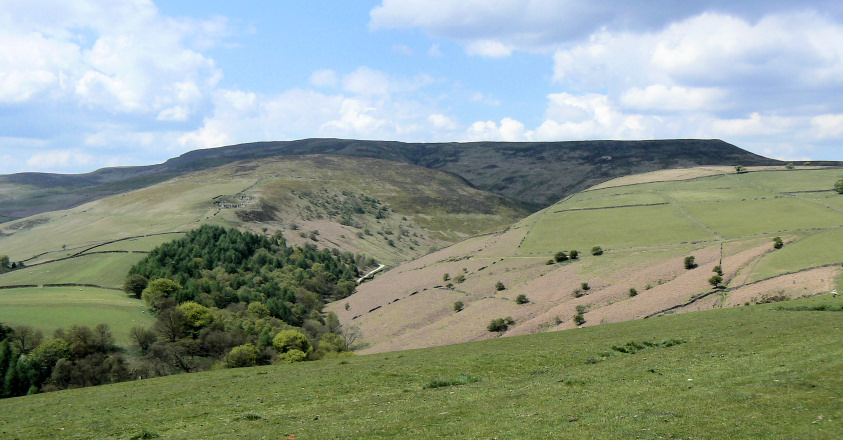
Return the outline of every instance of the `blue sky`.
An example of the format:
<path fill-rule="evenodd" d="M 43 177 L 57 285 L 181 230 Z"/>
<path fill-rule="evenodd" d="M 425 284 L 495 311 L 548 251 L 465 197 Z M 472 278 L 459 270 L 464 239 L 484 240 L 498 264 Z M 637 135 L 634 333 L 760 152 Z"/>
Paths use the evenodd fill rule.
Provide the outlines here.
<path fill-rule="evenodd" d="M 843 6 L 837 1 L 643 1 L 495 0 L 269 1 L 29 0 L 0 0 L 0 174 L 28 171 L 75 173 L 111 166 L 158 163 L 187 151 L 248 141 L 331 137 L 416 141 L 638 139 L 669 138 L 720 138 L 761 155 L 790 160 L 843 160 L 843 34 Z"/>

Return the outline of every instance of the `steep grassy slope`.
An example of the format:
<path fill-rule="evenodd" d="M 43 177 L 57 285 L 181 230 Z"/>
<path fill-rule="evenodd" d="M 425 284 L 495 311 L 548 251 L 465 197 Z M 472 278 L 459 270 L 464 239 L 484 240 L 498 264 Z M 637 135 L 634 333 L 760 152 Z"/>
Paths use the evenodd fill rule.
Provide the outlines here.
<path fill-rule="evenodd" d="M 62 175 L 38 173 L 24 173 L 0 177 L 0 220 L 30 216 L 43 212 L 70 208 L 98 198 L 162 182 L 173 177 L 238 161 L 283 156 L 325 154 L 384 159 L 408 163 L 445 171 L 461 176 L 475 186 L 535 206 L 546 206 L 569 194 L 614 177 L 655 170 L 703 165 L 772 165 L 778 162 L 745 151 L 719 140 L 598 141 L 514 143 L 510 142 L 434 143 L 429 144 L 335 139 L 307 139 L 287 142 L 264 142 L 193 151 L 158 165 L 139 167 L 108 168 L 81 175 Z"/>
<path fill-rule="evenodd" d="M 576 327 L 575 316 L 580 312 L 587 326 L 646 317 L 653 315 L 726 307 L 778 297 L 796 297 L 830 291 L 840 274 L 843 257 L 838 247 L 843 229 L 843 208 L 838 203 L 842 197 L 829 189 L 843 174 L 840 168 L 790 171 L 761 171 L 737 175 L 732 173 L 668 182 L 665 176 L 651 176 L 651 182 L 600 188 L 578 193 L 513 225 L 504 232 L 472 239 L 398 267 L 359 287 L 357 294 L 329 307 L 347 325 L 359 325 L 371 352 L 407 349 L 493 338 L 499 334 L 486 330 L 491 319 L 511 316 L 515 322 L 504 334 L 513 335 Z M 579 259 L 552 264 L 555 252 L 579 250 Z M 723 267 L 723 289 L 714 289 L 709 282 L 715 266 Z M 698 267 L 686 271 L 683 259 L 694 255 Z M 779 235 L 785 242 L 784 249 L 774 250 L 772 239 Z M 596 257 L 589 253 L 593 246 L 601 246 L 605 254 Z M 518 295 L 526 295 L 528 304 L 517 304 Z M 454 303 L 462 301 L 464 310 L 455 312 Z M 495 283 L 501 282 L 506 289 L 498 291 Z"/>
<path fill-rule="evenodd" d="M 164 438 L 168 439 L 279 438 L 299 439 L 322 438 L 469 438 L 536 439 L 555 438 L 836 439 L 843 430 L 843 355 L 839 328 L 842 300 L 826 296 L 774 305 L 751 306 L 643 320 L 589 328 L 394 353 L 379 354 L 299 364 L 216 371 L 0 400 L 0 436 L 7 438 Z M 798 311 L 824 305 L 837 311 Z"/>

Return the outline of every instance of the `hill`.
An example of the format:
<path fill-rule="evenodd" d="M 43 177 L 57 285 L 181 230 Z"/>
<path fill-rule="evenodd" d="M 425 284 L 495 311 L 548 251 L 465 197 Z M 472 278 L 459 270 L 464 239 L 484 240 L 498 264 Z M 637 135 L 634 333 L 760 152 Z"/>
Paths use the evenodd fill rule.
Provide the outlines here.
<path fill-rule="evenodd" d="M 396 268 L 359 287 L 355 295 L 327 307 L 338 314 L 343 324 L 358 326 L 369 345 L 365 352 L 393 351 L 578 327 L 677 313 L 780 300 L 826 292 L 841 285 L 841 255 L 837 246 L 843 239 L 843 197 L 830 189 L 843 175 L 841 168 L 784 171 L 783 167 L 776 171 L 755 171 L 736 175 L 733 169 L 714 168 L 664 172 L 620 180 L 576 194 L 521 221 L 502 232 L 470 239 Z M 503 332 L 490 332 L 487 327 L 492 319 L 507 317 L 515 321 Z M 578 250 L 578 259 L 556 262 L 556 253 Z M 723 273 L 716 289 L 710 282 L 718 265 Z M 683 267 L 686 257 L 695 257 L 693 269 Z M 782 238 L 783 248 L 774 248 L 774 237 Z M 602 247 L 602 255 L 591 255 L 594 246 Z M 688 180 L 670 180 L 689 175 Z"/>
<path fill-rule="evenodd" d="M 473 235 L 503 228 L 528 214 L 523 207 L 501 197 L 472 187 L 455 175 L 404 163 L 353 157 L 310 155 L 237 162 L 191 173 L 148 187 L 104 198 L 67 210 L 51 212 L 0 225 L 0 254 L 8 254 L 12 262 L 22 262 L 27 267 L 0 275 L 0 297 L 15 295 L 8 287 L 65 284 L 52 288 L 71 293 L 80 288 L 120 289 L 130 267 L 157 245 L 174 239 L 204 223 L 235 227 L 269 236 L 280 230 L 291 245 L 333 249 L 366 255 L 386 265 L 396 265 Z M 38 324 L 42 321 L 21 318 L 10 310 L 0 312 L 0 321 L 9 324 Z M 114 330 L 122 338 L 131 326 Z M 69 313 L 65 325 L 72 325 L 74 317 Z M 51 322 L 44 330 L 51 331 L 57 324 Z M 37 301 L 27 307 L 39 308 Z"/>
<path fill-rule="evenodd" d="M 843 347 L 839 344 L 840 300 L 826 297 L 649 319 L 588 328 L 402 352 L 360 356 L 297 364 L 213 371 L 0 400 L 0 436 L 11 439 L 38 438 L 190 439 L 197 438 L 366 438 L 628 438 L 835 439 L 843 429 L 843 411 L 839 403 L 843 395 Z"/>
<path fill-rule="evenodd" d="M 240 161 L 285 156 L 324 154 L 392 160 L 448 172 L 461 177 L 478 188 L 492 192 L 537 208 L 548 206 L 565 196 L 615 177 L 670 168 L 684 168 L 703 165 L 746 166 L 776 165 L 781 163 L 751 153 L 719 140 L 584 141 L 568 142 L 526 142 L 418 143 L 333 139 L 305 139 L 296 141 L 251 143 L 189 152 L 160 164 L 138 167 L 107 168 L 80 175 L 67 175 L 40 173 L 24 173 L 0 176 L 0 222 L 30 216 L 44 212 L 67 209 L 106 196 L 141 188 L 192 172 Z"/>

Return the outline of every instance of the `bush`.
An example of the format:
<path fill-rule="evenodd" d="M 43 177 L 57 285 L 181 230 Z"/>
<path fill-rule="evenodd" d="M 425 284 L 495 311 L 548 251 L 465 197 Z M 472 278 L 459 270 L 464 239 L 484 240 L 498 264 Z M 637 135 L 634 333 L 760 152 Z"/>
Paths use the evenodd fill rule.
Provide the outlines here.
<path fill-rule="evenodd" d="M 293 349 L 289 351 L 279 355 L 279 361 L 286 363 L 293 363 L 305 361 L 307 357 L 306 353 L 297 349 Z"/>
<path fill-rule="evenodd" d="M 688 270 L 693 269 L 697 267 L 697 265 L 695 262 L 695 257 L 693 256 L 689 256 L 684 258 L 684 268 Z"/>
<path fill-rule="evenodd" d="M 548 265 L 552 265 L 556 262 L 552 259 L 548 259 L 550 260 L 547 260 L 545 264 Z"/>
<path fill-rule="evenodd" d="M 503 332 L 507 330 L 509 325 L 513 325 L 514 321 L 510 316 L 505 318 L 499 318 L 493 319 L 487 327 L 488 331 L 493 332 Z"/>
<path fill-rule="evenodd" d="M 273 340 L 273 345 L 278 352 L 283 354 L 293 350 L 297 350 L 303 353 L 307 353 L 312 350 L 312 346 L 304 334 L 296 330 L 285 330 L 278 333 Z"/>
<path fill-rule="evenodd" d="M 584 291 L 580 289 L 574 289 L 573 293 L 572 291 L 572 296 L 575 298 L 579 298 L 586 295 L 585 294 Z"/>
<path fill-rule="evenodd" d="M 198 330 L 210 324 L 213 320 L 213 316 L 208 308 L 195 302 L 189 301 L 179 306 L 184 313 L 187 326 L 195 330 Z"/>
<path fill-rule="evenodd" d="M 720 275 L 713 275 L 708 281 L 712 286 L 716 288 L 719 287 L 723 280 L 723 277 Z"/>
<path fill-rule="evenodd" d="M 591 254 L 594 256 L 598 256 L 603 254 L 603 251 L 601 247 L 599 246 L 594 246 L 591 250 Z"/>
<path fill-rule="evenodd" d="M 581 288 L 583 291 L 587 291 L 591 289 L 590 288 L 589 283 L 586 282 L 582 282 L 581 284 Z"/>
<path fill-rule="evenodd" d="M 252 344 L 245 344 L 232 348 L 231 350 L 225 357 L 225 363 L 228 368 L 234 368 L 255 366 L 260 356 L 260 350 Z"/>
<path fill-rule="evenodd" d="M 563 251 L 558 251 L 554 256 L 555 261 L 557 262 L 561 262 L 565 261 L 569 259 L 568 255 Z"/>
<path fill-rule="evenodd" d="M 569 253 L 569 255 L 570 259 L 574 260 L 578 259 L 579 252 L 576 250 L 571 250 Z"/>
<path fill-rule="evenodd" d="M 454 277 L 454 281 L 457 283 L 463 283 L 465 280 L 466 279 L 464 275 L 462 274 L 460 274 Z"/>
<path fill-rule="evenodd" d="M 529 300 L 525 294 L 519 294 L 516 298 L 515 302 L 520 305 L 523 304 L 529 303 Z"/>
<path fill-rule="evenodd" d="M 147 287 L 148 283 L 148 279 L 142 275 L 137 274 L 133 274 L 128 277 L 125 282 L 123 288 L 126 293 L 131 296 L 137 298 L 141 298 L 142 292 Z"/>
<path fill-rule="evenodd" d="M 583 314 L 579 313 L 574 316 L 573 320 L 576 325 L 579 326 L 583 325 L 586 321 Z"/>
<path fill-rule="evenodd" d="M 587 307 L 584 305 L 578 305 L 577 304 L 576 309 L 577 314 L 584 314 L 586 311 Z"/>
<path fill-rule="evenodd" d="M 713 272 L 722 277 L 723 275 L 722 267 L 720 265 L 716 265 L 713 269 L 712 272 Z"/>
<path fill-rule="evenodd" d="M 638 293 L 636 289 L 634 288 L 630 288 L 629 291 L 629 297 L 633 297 L 637 296 Z"/>
<path fill-rule="evenodd" d="M 454 303 L 453 308 L 455 312 L 459 312 L 463 310 L 464 308 L 464 303 L 461 301 L 459 300 Z"/>
<path fill-rule="evenodd" d="M 779 238 L 778 236 L 773 238 L 774 248 L 777 249 L 781 249 L 783 246 L 783 241 L 780 236 Z"/>
<path fill-rule="evenodd" d="M 835 191 L 839 194 L 843 194 L 843 179 L 839 180 L 838 180 L 835 185 Z"/>
<path fill-rule="evenodd" d="M 450 275 L 448 274 L 450 273 L 445 273 L 443 276 L 443 281 L 447 281 L 451 279 Z"/>
<path fill-rule="evenodd" d="M 500 281 L 498 281 L 495 286 L 495 290 L 498 291 L 506 290 L 504 284 Z"/>

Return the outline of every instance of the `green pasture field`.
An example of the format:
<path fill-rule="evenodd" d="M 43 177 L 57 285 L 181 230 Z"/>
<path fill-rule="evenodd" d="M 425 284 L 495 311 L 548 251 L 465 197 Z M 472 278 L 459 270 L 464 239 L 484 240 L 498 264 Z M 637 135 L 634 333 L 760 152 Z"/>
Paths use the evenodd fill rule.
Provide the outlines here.
<path fill-rule="evenodd" d="M 0 275 L 0 286 L 5 286 L 31 284 L 39 285 L 53 283 L 80 283 L 93 284 L 106 287 L 122 287 L 130 267 L 146 255 L 139 253 L 106 253 L 104 254 L 90 254 L 68 259 L 25 268 Z"/>
<path fill-rule="evenodd" d="M 128 331 L 135 325 L 148 327 L 153 323 L 154 319 L 140 300 L 129 298 L 121 291 L 84 287 L 52 287 L 42 288 L 0 289 L 0 322 L 6 325 L 27 325 L 41 330 L 48 336 L 57 328 L 65 328 L 75 324 L 93 327 L 104 322 L 110 326 L 118 344 L 125 345 L 129 344 Z"/>
<path fill-rule="evenodd" d="M 772 197 L 775 196 L 768 191 L 755 188 L 700 188 L 696 189 L 672 190 L 666 190 L 661 193 L 679 203 L 686 202 L 726 201 L 739 201 L 747 199 L 751 199 Z"/>
<path fill-rule="evenodd" d="M 651 192 L 637 192 L 626 194 L 600 195 L 595 192 L 586 193 L 594 196 L 592 197 L 566 201 L 563 209 L 599 208 L 616 206 L 648 204 L 667 203 L 667 199 L 661 195 Z"/>
<path fill-rule="evenodd" d="M 604 250 L 629 247 L 658 245 L 715 239 L 714 235 L 686 217 L 673 206 L 665 205 L 564 212 L 553 212 L 555 207 L 564 208 L 564 203 L 550 208 L 547 214 L 539 218 L 527 235 L 519 250 L 521 254 L 542 253 L 552 253 L 559 250 L 578 249 L 587 252 L 595 245 L 600 245 Z"/>
<path fill-rule="evenodd" d="M 796 311 L 824 304 L 839 309 L 843 299 L 824 296 L 805 300 L 711 311 L 426 349 L 324 360 L 309 363 L 214 371 L 0 400 L 0 436 L 7 438 L 128 438 L 205 439 L 252 438 L 328 439 L 445 438 L 545 439 L 550 438 L 837 439 L 843 430 L 843 347 L 840 343 L 840 311 Z M 624 354 L 611 348 L 633 342 L 645 348 L 635 354 Z M 671 340 L 679 345 L 646 348 L 643 344 Z"/>
<path fill-rule="evenodd" d="M 840 246 L 843 242 L 843 227 L 806 236 L 766 255 L 755 266 L 749 280 L 751 282 L 797 271 L 802 269 L 836 263 L 843 263 L 843 251 Z"/>
<path fill-rule="evenodd" d="M 693 217 L 710 227 L 723 237 L 729 239 L 764 233 L 784 233 L 801 229 L 828 228 L 843 225 L 843 214 L 811 202 L 788 197 L 775 199 L 755 200 L 740 202 L 692 203 L 681 204 L 682 208 Z"/>
<path fill-rule="evenodd" d="M 819 192 L 815 193 L 799 194 L 798 197 L 804 199 L 816 202 L 830 207 L 839 211 L 843 212 L 843 196 L 835 192 Z"/>
<path fill-rule="evenodd" d="M 843 178 L 843 170 L 838 168 L 834 169 L 810 170 L 788 171 L 764 172 L 754 172 L 734 176 L 739 179 L 765 188 L 777 192 L 809 191 L 828 190 L 833 189 L 836 181 Z"/>

